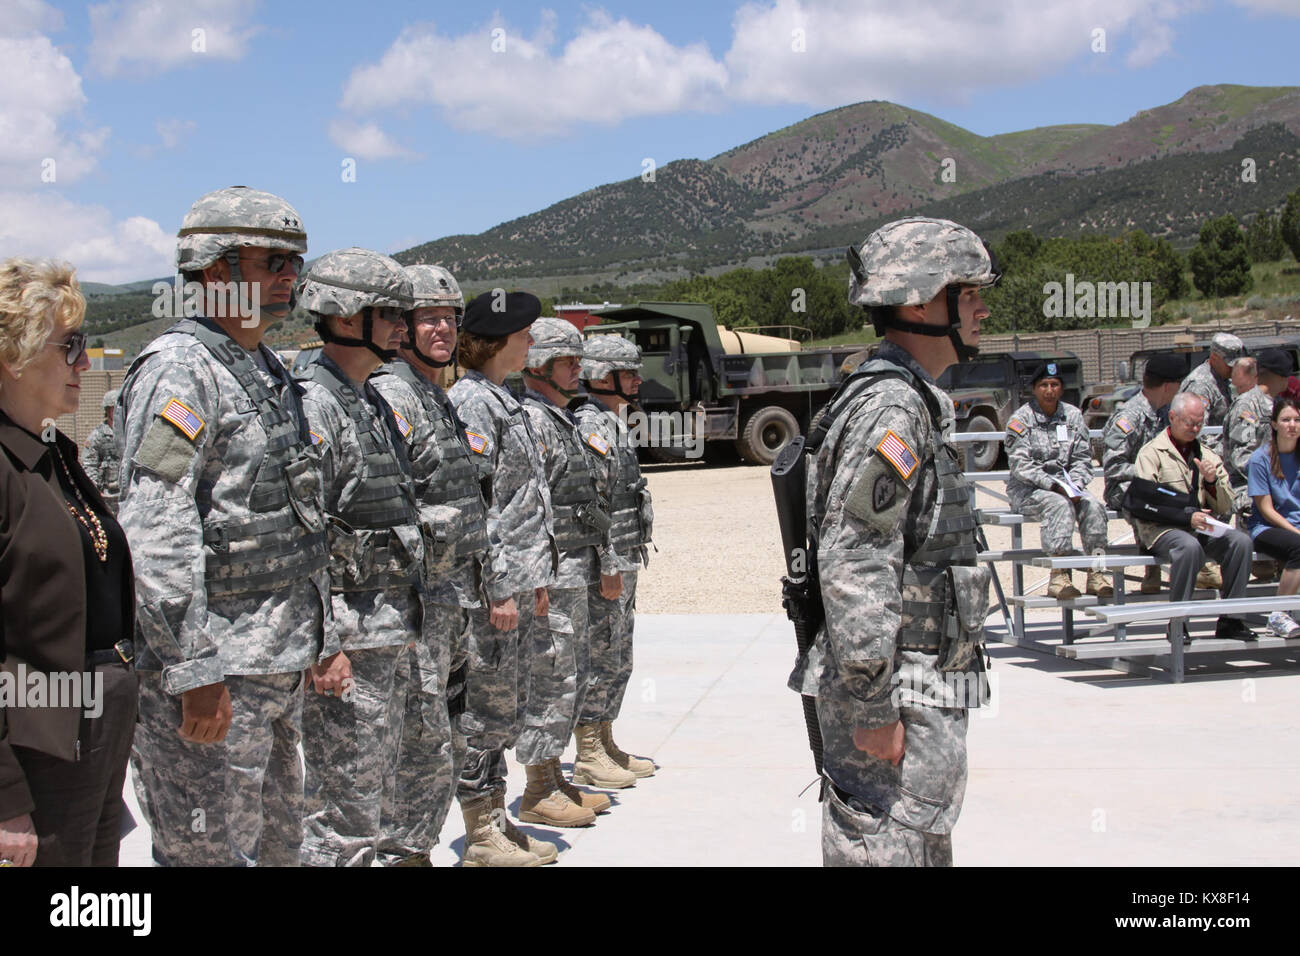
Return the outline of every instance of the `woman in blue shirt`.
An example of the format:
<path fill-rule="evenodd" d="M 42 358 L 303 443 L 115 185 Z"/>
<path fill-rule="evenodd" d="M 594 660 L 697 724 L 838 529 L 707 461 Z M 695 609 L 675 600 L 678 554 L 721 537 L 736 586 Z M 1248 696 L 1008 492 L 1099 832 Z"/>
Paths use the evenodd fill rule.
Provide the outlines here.
<path fill-rule="evenodd" d="M 1297 454 L 1297 444 L 1300 439 L 1300 401 L 1287 392 L 1275 399 L 1271 419 L 1273 434 L 1272 440 L 1255 451 L 1247 465 L 1248 491 L 1254 505 L 1247 524 L 1256 549 L 1284 562 L 1284 570 L 1278 589 L 1280 596 L 1296 594 L 1300 589 L 1300 458 Z M 1300 637 L 1300 626 L 1289 614 L 1275 610 L 1269 615 L 1268 630 L 1270 635 L 1287 638 Z"/>

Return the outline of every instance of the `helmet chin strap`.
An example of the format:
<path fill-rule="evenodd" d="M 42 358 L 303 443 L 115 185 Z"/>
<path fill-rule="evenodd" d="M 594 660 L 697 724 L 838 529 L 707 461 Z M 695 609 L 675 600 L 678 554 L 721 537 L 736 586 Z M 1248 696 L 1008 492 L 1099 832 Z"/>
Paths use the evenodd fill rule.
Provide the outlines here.
<path fill-rule="evenodd" d="M 584 382 L 585 389 L 589 394 L 608 395 L 616 395 L 621 397 L 631 405 L 634 410 L 638 409 L 637 401 L 639 396 L 629 395 L 623 391 L 618 374 L 618 370 L 614 370 L 611 374 L 614 385 L 613 389 L 598 388 L 589 382 Z"/>
<path fill-rule="evenodd" d="M 444 361 L 439 361 L 424 353 L 418 347 L 416 336 L 414 319 L 408 314 L 406 321 L 409 343 L 409 349 L 422 364 L 435 369 L 442 369 L 454 363 L 457 358 L 458 345 L 454 347 L 448 359 Z"/>
<path fill-rule="evenodd" d="M 282 303 L 270 303 L 263 305 L 259 303 L 259 312 L 282 321 L 295 307 L 297 300 L 296 283 L 291 289 L 289 301 Z M 238 288 L 242 281 L 242 274 L 239 257 L 238 250 L 230 249 L 222 256 L 229 266 L 230 282 L 236 286 L 241 308 L 243 304 L 242 295 L 238 293 Z M 261 315 L 255 316 L 260 319 Z"/>
<path fill-rule="evenodd" d="M 539 368 L 526 368 L 523 375 L 527 378 L 533 378 L 545 383 L 567 399 L 572 399 L 579 393 L 577 388 L 567 389 L 560 386 L 553 377 L 553 365 L 554 359 L 548 359 L 544 365 Z"/>
<path fill-rule="evenodd" d="M 364 307 L 361 313 L 363 321 L 362 329 L 364 338 L 355 338 L 340 336 L 332 331 L 324 317 L 318 317 L 314 327 L 322 341 L 349 347 L 365 347 L 385 362 L 393 360 L 397 355 L 397 349 L 382 349 L 373 342 L 373 316 L 371 307 Z"/>
<path fill-rule="evenodd" d="M 979 355 L 979 348 L 965 343 L 961 337 L 961 321 L 958 308 L 959 304 L 960 286 L 950 285 L 945 288 L 945 301 L 949 322 L 947 326 L 925 324 L 902 319 L 892 316 L 881 323 L 887 328 L 932 337 L 949 337 L 959 362 L 968 361 Z"/>

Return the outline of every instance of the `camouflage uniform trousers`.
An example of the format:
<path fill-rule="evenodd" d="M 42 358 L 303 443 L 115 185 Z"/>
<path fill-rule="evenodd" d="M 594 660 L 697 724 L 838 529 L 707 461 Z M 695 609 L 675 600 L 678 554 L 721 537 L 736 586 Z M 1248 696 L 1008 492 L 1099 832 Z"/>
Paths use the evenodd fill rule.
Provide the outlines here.
<path fill-rule="evenodd" d="M 425 644 L 416 652 L 421 693 L 408 695 L 404 725 L 404 741 L 413 735 L 417 742 L 416 760 L 405 752 L 400 753 L 395 788 L 391 801 L 386 790 L 381 815 L 381 837 L 378 849 L 379 860 L 387 865 L 413 855 L 426 853 L 436 844 L 453 800 L 453 791 L 464 749 L 463 737 L 457 745 L 453 738 L 446 694 L 450 662 L 457 652 L 466 623 L 466 613 L 459 605 L 425 604 Z"/>
<path fill-rule="evenodd" d="M 827 752 L 828 771 L 835 767 L 858 794 L 859 809 L 848 805 L 846 796 L 828 785 L 823 810 L 822 848 L 824 866 L 952 866 L 951 832 L 964 798 L 967 771 L 966 742 L 968 715 L 965 709 L 902 705 L 899 710 L 905 733 L 904 756 L 897 767 L 853 747 L 852 704 L 846 700 L 818 698 L 818 713 Z"/>
<path fill-rule="evenodd" d="M 437 693 L 438 675 L 435 667 L 422 666 L 422 654 L 405 644 L 347 651 L 354 681 L 342 698 L 309 692 L 304 706 L 303 723 L 307 813 L 301 859 L 305 866 L 369 866 L 380 852 L 387 861 L 431 849 L 433 836 L 423 827 L 431 827 L 434 816 L 430 796 L 413 797 L 405 791 L 406 805 L 399 808 L 398 765 L 403 762 L 408 779 L 423 779 L 431 788 L 440 775 L 450 773 L 450 749 L 444 699 Z M 385 819 L 396 829 L 384 832 Z"/>
<path fill-rule="evenodd" d="M 1037 489 L 1013 504 L 1020 508 L 1023 514 L 1040 521 L 1040 538 L 1043 549 L 1050 555 L 1064 554 L 1071 550 L 1073 531 L 1077 521 L 1084 552 L 1093 553 L 1106 550 L 1108 528 L 1105 507 L 1100 501 L 1090 497 L 1081 498 L 1077 503 L 1053 491 Z"/>
<path fill-rule="evenodd" d="M 297 866 L 302 835 L 303 779 L 298 752 L 302 714 L 301 672 L 283 674 L 226 676 L 234 718 L 223 743 L 198 744 L 185 741 L 176 733 L 182 722 L 182 698 L 163 691 L 160 672 L 140 672 L 140 715 L 131 752 L 138 799 L 152 833 L 154 862 L 168 866 Z"/>
<path fill-rule="evenodd" d="M 531 672 L 525 721 L 516 746 L 516 758 L 526 766 L 536 765 L 561 756 L 574 731 L 590 675 L 590 657 L 588 639 L 588 607 L 590 586 L 577 588 L 551 588 L 549 615 L 535 622 L 533 630 Z"/>
<path fill-rule="evenodd" d="M 516 628 L 509 631 L 498 630 L 489 622 L 489 607 L 468 609 L 469 627 L 464 637 L 468 664 L 464 712 L 458 717 L 455 730 L 465 738 L 465 749 L 457 784 L 457 798 L 464 803 L 495 792 L 504 795 L 506 773 L 505 750 L 515 746 L 523 727 L 528 701 L 534 621 L 534 591 L 528 590 L 513 595 L 519 616 Z"/>
<path fill-rule="evenodd" d="M 610 601 L 600 595 L 598 584 L 589 588 L 589 613 L 590 679 L 580 713 L 580 724 L 616 720 L 632 673 L 632 636 L 634 625 L 634 607 L 637 571 L 622 571 L 623 590 L 618 599 Z"/>

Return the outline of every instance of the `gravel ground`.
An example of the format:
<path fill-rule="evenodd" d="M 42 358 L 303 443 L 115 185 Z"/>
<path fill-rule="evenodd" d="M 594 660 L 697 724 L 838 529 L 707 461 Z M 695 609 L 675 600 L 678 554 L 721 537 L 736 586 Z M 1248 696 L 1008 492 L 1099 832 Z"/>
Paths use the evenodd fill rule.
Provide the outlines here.
<path fill-rule="evenodd" d="M 653 498 L 655 550 L 639 581 L 637 606 L 640 613 L 781 613 L 779 579 L 784 572 L 780 541 L 768 468 L 743 464 L 694 463 L 643 466 Z M 1046 570 L 1025 568 L 1026 589 L 1037 595 L 1045 594 Z M 1010 528 L 985 528 L 990 547 L 997 549 L 1011 547 Z M 1109 540 L 1131 542 L 1131 530 L 1124 521 L 1111 521 Z M 1024 547 L 1038 547 L 1038 525 L 1028 525 L 1024 534 Z M 1000 562 L 997 570 L 1008 595 L 1011 590 L 1011 565 Z M 982 508 L 1008 507 L 982 492 L 977 500 Z M 1094 494 L 1101 495 L 1103 482 L 1097 477 L 1089 487 Z M 1084 573 L 1074 572 L 1075 585 L 1083 591 Z M 1134 584 L 1141 578 L 1141 568 L 1130 571 Z M 1037 611 L 1030 616 L 1054 614 L 1050 611 Z"/>

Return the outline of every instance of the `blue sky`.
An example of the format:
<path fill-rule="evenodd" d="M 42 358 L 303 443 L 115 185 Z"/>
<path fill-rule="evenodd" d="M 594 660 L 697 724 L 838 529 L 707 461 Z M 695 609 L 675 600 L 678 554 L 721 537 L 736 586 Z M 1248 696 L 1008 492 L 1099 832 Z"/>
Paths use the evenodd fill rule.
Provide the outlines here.
<path fill-rule="evenodd" d="M 121 282 L 169 273 L 175 232 L 189 203 L 209 189 L 240 183 L 280 193 L 297 206 L 309 231 L 312 256 L 353 243 L 389 252 L 447 234 L 477 232 L 604 183 L 639 175 L 644 159 L 705 158 L 826 109 L 868 99 L 892 99 L 985 135 L 1064 122 L 1116 123 L 1204 84 L 1284 85 L 1299 82 L 1300 0 L 910 0 L 766 0 L 762 2 L 558 3 L 267 3 L 254 0 L 117 0 L 86 6 L 42 0 L 8 0 L 0 34 L 0 254 L 54 255 L 71 260 L 85 280 Z M 356 182 L 343 182 L 343 161 L 355 160 Z"/>

